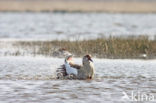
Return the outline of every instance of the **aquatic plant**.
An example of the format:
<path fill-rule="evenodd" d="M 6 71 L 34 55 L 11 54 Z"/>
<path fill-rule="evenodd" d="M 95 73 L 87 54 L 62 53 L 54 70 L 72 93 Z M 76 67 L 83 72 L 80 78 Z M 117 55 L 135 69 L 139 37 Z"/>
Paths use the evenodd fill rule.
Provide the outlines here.
<path fill-rule="evenodd" d="M 74 41 L 64 40 L 58 41 L 60 40 L 48 41 L 19 41 L 14 43 L 15 48 L 16 47 L 25 48 L 25 50 L 30 50 L 31 48 L 31 53 L 35 55 L 53 56 L 53 52 L 59 49 L 60 48 L 64 48 L 78 57 L 86 54 L 90 54 L 95 57 L 102 58 L 155 58 L 156 56 L 156 39 L 152 40 L 149 40 L 149 38 L 145 36 L 139 36 L 137 37 L 129 37 L 125 38 L 117 37 L 101 38 L 93 40 L 88 40 Z"/>

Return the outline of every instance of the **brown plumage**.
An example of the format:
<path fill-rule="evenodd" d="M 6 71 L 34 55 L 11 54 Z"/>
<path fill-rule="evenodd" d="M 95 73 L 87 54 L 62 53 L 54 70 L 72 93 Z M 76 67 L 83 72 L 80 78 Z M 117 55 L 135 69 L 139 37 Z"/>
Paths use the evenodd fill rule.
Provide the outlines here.
<path fill-rule="evenodd" d="M 69 63 L 71 67 L 78 69 L 82 68 L 81 67 L 81 65 L 70 63 Z"/>
<path fill-rule="evenodd" d="M 90 79 L 94 78 L 94 73 L 95 71 L 93 62 L 90 55 L 87 55 L 83 57 L 83 61 L 81 62 L 83 62 L 83 66 L 78 70 L 78 74 L 77 78 L 80 79 Z"/>
<path fill-rule="evenodd" d="M 71 63 L 69 63 L 71 67 L 76 68 L 78 71 L 77 79 L 90 79 L 94 78 L 94 71 L 95 71 L 94 67 L 93 62 L 90 55 L 85 55 L 83 58 L 83 62 L 82 60 L 83 65 L 79 65 Z M 60 74 L 61 73 L 63 77 L 67 76 L 67 74 L 66 70 L 65 65 L 62 65 L 61 67 L 57 69 L 57 73 Z M 59 79 L 59 76 L 58 77 Z"/>

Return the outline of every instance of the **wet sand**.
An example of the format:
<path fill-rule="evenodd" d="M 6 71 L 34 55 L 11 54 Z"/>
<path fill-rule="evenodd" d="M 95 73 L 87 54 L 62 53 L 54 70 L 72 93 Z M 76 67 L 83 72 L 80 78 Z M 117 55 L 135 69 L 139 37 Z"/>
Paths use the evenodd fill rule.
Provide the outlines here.
<path fill-rule="evenodd" d="M 33 11 L 37 12 L 46 11 L 54 11 L 71 12 L 76 12 L 74 11 L 81 12 L 120 12 L 141 13 L 151 13 L 156 12 L 156 2 L 154 1 L 149 2 L 147 1 L 110 1 L 97 1 L 91 0 L 93 1 L 83 0 L 85 1 L 79 0 L 81 1 L 71 0 L 66 1 L 64 0 L 27 0 L 0 0 L 0 11 Z"/>

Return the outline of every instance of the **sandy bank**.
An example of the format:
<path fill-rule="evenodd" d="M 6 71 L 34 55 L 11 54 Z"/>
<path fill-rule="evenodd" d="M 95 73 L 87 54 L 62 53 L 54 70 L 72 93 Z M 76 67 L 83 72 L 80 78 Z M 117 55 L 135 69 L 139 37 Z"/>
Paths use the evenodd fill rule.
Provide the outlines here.
<path fill-rule="evenodd" d="M 145 2 L 133 1 L 129 2 L 121 1 L 85 1 L 76 1 L 70 0 L 70 1 L 50 0 L 35 0 L 33 1 L 29 0 L 21 1 L 15 0 L 17 1 L 9 0 L 1 0 L 0 3 L 0 11 L 33 11 L 37 12 L 44 11 L 59 11 L 66 12 L 64 11 L 71 12 L 76 12 L 74 11 L 81 12 L 126 12 L 135 13 L 139 12 L 141 13 L 156 12 L 156 2 L 152 1 L 154 2 L 143 1 Z"/>

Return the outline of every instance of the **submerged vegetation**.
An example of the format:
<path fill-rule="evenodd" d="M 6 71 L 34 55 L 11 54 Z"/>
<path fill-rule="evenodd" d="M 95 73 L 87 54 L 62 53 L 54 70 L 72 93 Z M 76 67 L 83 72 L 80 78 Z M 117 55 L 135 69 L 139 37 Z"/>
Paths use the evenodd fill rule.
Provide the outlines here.
<path fill-rule="evenodd" d="M 25 48 L 25 50 L 30 50 L 30 47 L 34 56 L 36 55 L 53 56 L 54 51 L 58 50 L 60 48 L 64 48 L 73 54 L 77 57 L 82 56 L 86 54 L 90 54 L 95 57 L 102 58 L 145 58 L 149 59 L 156 58 L 156 39 L 152 40 L 149 40 L 148 37 L 144 36 L 140 36 L 142 37 L 137 37 L 121 38 L 117 37 L 101 38 L 93 40 L 72 41 L 63 40 L 61 41 L 56 40 L 54 41 L 19 41 L 14 43 L 14 47 Z M 17 52 L 16 55 L 20 55 L 20 52 Z"/>

